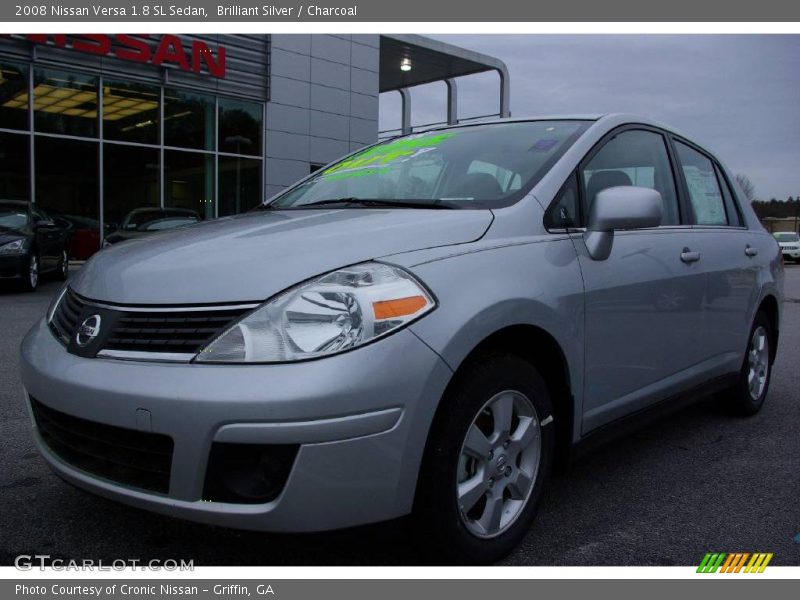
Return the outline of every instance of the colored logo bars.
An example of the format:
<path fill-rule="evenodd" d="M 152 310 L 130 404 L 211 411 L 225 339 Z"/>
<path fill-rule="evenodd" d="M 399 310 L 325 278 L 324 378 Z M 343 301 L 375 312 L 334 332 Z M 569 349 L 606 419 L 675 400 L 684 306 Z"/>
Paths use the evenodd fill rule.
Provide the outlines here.
<path fill-rule="evenodd" d="M 718 571 L 721 573 L 763 573 L 769 563 L 773 557 L 773 553 L 706 553 L 703 559 L 697 569 L 697 573 L 715 573 Z"/>

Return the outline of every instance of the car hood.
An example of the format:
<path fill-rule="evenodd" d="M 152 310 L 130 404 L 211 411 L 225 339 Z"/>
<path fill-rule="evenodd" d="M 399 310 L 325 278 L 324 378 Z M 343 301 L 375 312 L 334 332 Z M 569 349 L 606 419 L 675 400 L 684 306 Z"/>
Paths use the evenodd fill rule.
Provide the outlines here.
<path fill-rule="evenodd" d="M 19 239 L 28 237 L 26 233 L 18 229 L 13 229 L 0 226 L 0 245 L 2 245 Z"/>
<path fill-rule="evenodd" d="M 263 300 L 297 283 L 343 266 L 407 251 L 471 242 L 483 236 L 494 218 L 489 210 L 342 209 L 338 210 L 299 210 L 255 212 L 211 221 L 128 241 L 104 249 L 87 262 L 70 284 L 76 292 L 90 299 L 127 304 L 184 304 L 255 301 Z"/>

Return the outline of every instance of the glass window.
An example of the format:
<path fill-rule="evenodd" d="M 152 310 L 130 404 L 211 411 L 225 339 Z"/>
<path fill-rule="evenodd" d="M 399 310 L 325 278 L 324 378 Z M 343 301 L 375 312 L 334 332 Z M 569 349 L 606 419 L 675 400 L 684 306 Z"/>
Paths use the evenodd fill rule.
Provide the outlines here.
<path fill-rule="evenodd" d="M 164 179 L 165 206 L 186 209 L 193 211 L 192 215 L 200 219 L 214 218 L 214 190 L 215 186 L 214 159 L 213 155 L 172 150 L 165 152 Z"/>
<path fill-rule="evenodd" d="M 476 173 L 485 173 L 494 177 L 500 187 L 504 192 L 515 191 L 519 189 L 521 184 L 521 178 L 519 174 L 495 164 L 480 160 L 474 160 L 467 170 L 467 174 Z"/>
<path fill-rule="evenodd" d="M 72 257 L 81 260 L 86 259 L 99 249 L 100 237 L 99 233 L 98 144 L 94 142 L 45 137 L 37 137 L 35 142 L 36 162 L 36 203 L 54 217 L 67 220 L 75 225 L 70 250 Z"/>
<path fill-rule="evenodd" d="M 160 92 L 158 87 L 134 83 L 105 80 L 103 86 L 103 132 L 104 138 L 112 140 L 152 144 L 157 144 L 159 135 L 159 98 Z"/>
<path fill-rule="evenodd" d="M 555 202 L 549 208 L 545 215 L 545 219 L 544 224 L 547 229 L 565 229 L 579 226 L 579 197 L 577 181 L 577 176 L 572 174 L 560 191 Z"/>
<path fill-rule="evenodd" d="M 261 171 L 261 160 L 235 157 L 219 156 L 219 216 L 235 214 L 246 211 L 258 205 L 262 200 Z"/>
<path fill-rule="evenodd" d="M 218 100 L 219 106 L 219 151 L 230 153 L 258 156 L 262 156 L 262 104 L 221 98 Z"/>
<path fill-rule="evenodd" d="M 393 139 L 358 152 L 322 170 L 299 186 L 275 198 L 273 205 L 283 207 L 302 206 L 325 201 L 349 200 L 351 207 L 359 207 L 352 199 L 412 201 L 419 204 L 434 203 L 455 208 L 495 207 L 511 204 L 517 199 L 516 192 L 537 182 L 540 178 L 587 127 L 587 123 L 578 121 L 532 121 L 479 125 L 452 129 L 440 129 Z M 474 163 L 488 165 L 494 173 L 513 173 L 501 182 L 496 175 L 470 168 Z"/>
<path fill-rule="evenodd" d="M 20 201 L 7 201 L 0 199 L 0 229 L 8 228 L 9 229 L 18 229 L 24 227 L 29 223 L 30 219 L 28 211 L 28 204 Z"/>
<path fill-rule="evenodd" d="M 96 137 L 98 128 L 97 120 L 98 108 L 97 78 L 79 74 L 51 70 L 38 69 L 34 71 L 34 91 L 35 131 L 89 137 Z"/>
<path fill-rule="evenodd" d="M 160 198 L 159 185 L 159 149 L 113 144 L 104 144 L 104 221 L 107 231 L 116 230 L 131 212 L 142 207 L 158 207 Z"/>
<path fill-rule="evenodd" d="M 675 225 L 679 223 L 679 215 L 677 197 L 674 179 L 664 138 L 661 134 L 642 130 L 628 130 L 620 133 L 607 142 L 583 169 L 583 179 L 587 215 L 599 192 L 610 187 L 623 186 L 641 186 L 657 190 L 662 195 L 663 205 L 663 213 L 661 225 Z"/>
<path fill-rule="evenodd" d="M 697 224 L 704 225 L 727 225 L 728 223 L 723 199 L 712 161 L 707 156 L 680 142 L 676 142 L 677 152 L 687 186 L 691 203 Z"/>
<path fill-rule="evenodd" d="M 0 132 L 0 200 L 28 200 L 30 193 L 30 169 L 29 134 L 17 134 Z"/>
<path fill-rule="evenodd" d="M 213 150 L 215 145 L 214 137 L 215 127 L 215 101 L 213 97 L 166 88 L 164 95 L 165 108 L 164 113 L 164 129 L 165 145 L 169 146 L 208 150 Z"/>
<path fill-rule="evenodd" d="M 28 67 L 4 62 L 0 64 L 0 126 L 7 129 L 29 129 L 28 116 Z"/>

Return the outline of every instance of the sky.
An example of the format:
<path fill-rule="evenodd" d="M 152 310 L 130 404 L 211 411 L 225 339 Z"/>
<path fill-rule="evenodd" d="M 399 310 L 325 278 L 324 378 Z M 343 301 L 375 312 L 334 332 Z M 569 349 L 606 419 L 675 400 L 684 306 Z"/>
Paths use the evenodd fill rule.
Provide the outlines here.
<path fill-rule="evenodd" d="M 511 110 L 514 117 L 567 114 L 633 113 L 653 118 L 673 127 L 717 155 L 733 172 L 747 175 L 755 185 L 756 198 L 765 199 L 800 196 L 800 35 L 443 35 L 430 37 L 503 59 L 511 74 Z M 492 72 L 458 79 L 460 117 L 497 113 L 499 100 L 498 76 Z M 446 117 L 446 88 L 443 82 L 412 88 L 412 123 L 419 124 L 443 121 Z M 399 127 L 400 113 L 399 93 L 381 94 L 380 130 Z"/>

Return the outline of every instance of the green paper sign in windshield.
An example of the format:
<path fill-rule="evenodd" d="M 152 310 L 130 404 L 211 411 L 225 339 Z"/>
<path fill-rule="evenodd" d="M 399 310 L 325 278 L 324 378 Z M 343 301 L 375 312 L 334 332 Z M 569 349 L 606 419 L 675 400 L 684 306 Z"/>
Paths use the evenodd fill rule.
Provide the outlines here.
<path fill-rule="evenodd" d="M 325 178 L 340 178 L 353 177 L 374 174 L 380 172 L 383 168 L 391 166 L 395 162 L 400 162 L 435 149 L 444 141 L 455 136 L 455 133 L 443 133 L 435 135 L 424 135 L 399 139 L 395 141 L 373 147 L 357 154 L 325 170 L 321 176 Z"/>

